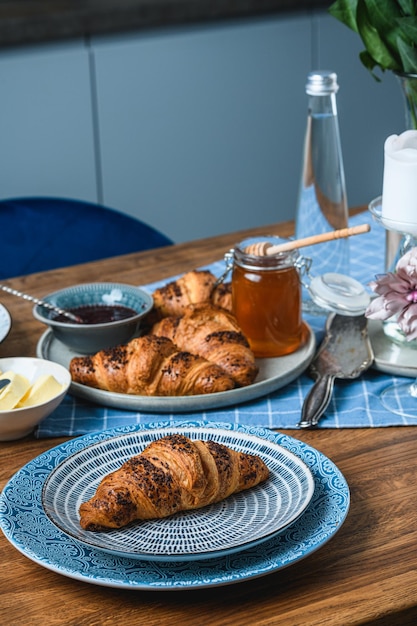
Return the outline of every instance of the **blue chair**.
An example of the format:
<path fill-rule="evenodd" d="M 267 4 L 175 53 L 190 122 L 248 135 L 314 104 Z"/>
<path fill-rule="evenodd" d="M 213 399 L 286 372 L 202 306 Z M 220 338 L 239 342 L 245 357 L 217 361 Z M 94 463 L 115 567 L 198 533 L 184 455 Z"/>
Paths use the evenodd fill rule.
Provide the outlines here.
<path fill-rule="evenodd" d="M 119 255 L 171 245 L 173 242 L 166 236 L 139 220 L 115 210 L 92 203 L 69 199 L 36 197 L 7 199 L 0 201 L 0 232 L 1 250 L 0 279 L 53 269 Z"/>

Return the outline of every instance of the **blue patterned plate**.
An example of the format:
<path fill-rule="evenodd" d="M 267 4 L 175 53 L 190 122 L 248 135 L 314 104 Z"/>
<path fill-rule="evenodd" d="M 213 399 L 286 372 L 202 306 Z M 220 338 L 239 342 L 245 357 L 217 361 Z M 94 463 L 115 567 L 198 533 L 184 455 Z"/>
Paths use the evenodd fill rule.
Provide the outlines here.
<path fill-rule="evenodd" d="M 174 427 L 120 434 L 87 447 L 64 460 L 46 479 L 42 494 L 42 504 L 49 518 L 59 529 L 83 543 L 119 556 L 155 560 L 190 560 L 224 556 L 264 541 L 294 521 L 308 506 L 314 491 L 314 483 L 310 470 L 298 457 L 279 445 L 249 433 L 203 427 Z M 81 503 L 93 496 L 102 478 L 120 467 L 123 462 L 140 453 L 152 441 L 178 432 L 192 439 L 212 440 L 241 452 L 258 455 L 270 469 L 270 477 L 260 485 L 233 495 L 221 502 L 197 510 L 182 512 L 167 518 L 142 521 L 123 528 L 104 532 L 85 531 L 80 527 L 78 511 Z"/>
<path fill-rule="evenodd" d="M 228 430 L 232 433 L 246 433 L 265 439 L 267 446 L 271 441 L 296 455 L 309 467 L 315 481 L 315 490 L 309 505 L 301 516 L 279 534 L 256 546 L 228 556 L 203 560 L 162 562 L 119 557 L 88 546 L 68 536 L 49 520 L 43 509 L 41 498 L 43 486 L 50 473 L 67 458 L 91 445 L 122 434 L 168 428 L 171 424 L 165 421 L 146 426 L 128 426 L 99 433 L 91 434 L 68 441 L 48 451 L 31 461 L 12 477 L 0 496 L 0 525 L 6 537 L 16 549 L 41 566 L 71 578 L 94 584 L 118 588 L 141 590 L 181 590 L 226 585 L 269 574 L 297 562 L 313 553 L 334 536 L 344 522 L 349 509 L 350 497 L 348 485 L 340 471 L 331 460 L 315 449 L 289 436 L 258 427 L 239 426 L 233 424 L 179 421 L 176 425 L 177 432 L 193 427 Z"/>
<path fill-rule="evenodd" d="M 4 305 L 0 304 L 0 343 L 6 338 L 11 328 L 11 319 L 10 315 L 8 311 Z"/>

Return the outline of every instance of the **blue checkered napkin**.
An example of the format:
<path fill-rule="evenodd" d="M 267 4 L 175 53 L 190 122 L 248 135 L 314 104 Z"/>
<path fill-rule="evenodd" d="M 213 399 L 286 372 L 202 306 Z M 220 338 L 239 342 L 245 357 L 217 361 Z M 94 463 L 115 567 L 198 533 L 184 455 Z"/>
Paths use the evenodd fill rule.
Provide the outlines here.
<path fill-rule="evenodd" d="M 417 420 L 403 418 L 385 410 L 378 398 L 382 390 L 394 382 L 403 382 L 407 379 L 382 374 L 371 368 L 355 381 L 336 381 L 331 403 L 319 424 L 319 428 L 345 428 L 378 427 L 401 425 L 417 425 Z M 305 373 L 284 388 L 261 398 L 233 407 L 193 413 L 164 415 L 163 418 L 173 421 L 188 419 L 202 419 L 229 422 L 280 429 L 290 429 L 297 428 L 304 399 L 312 385 L 312 381 Z M 63 403 L 37 428 L 37 437 L 74 436 L 130 424 L 143 424 L 158 420 L 161 416 L 155 413 L 130 411 L 101 407 L 67 395 Z M 350 238 L 350 257 L 351 275 L 366 285 L 377 273 L 384 272 L 385 230 L 371 220 L 371 216 L 366 212 L 351 219 L 351 225 L 369 222 L 372 227 L 371 233 Z M 318 345 L 322 339 L 325 321 L 324 317 L 305 317 L 315 333 Z M 218 276 L 224 269 L 224 261 L 219 261 L 207 267 Z M 167 281 L 160 281 L 147 286 L 151 292 Z"/>

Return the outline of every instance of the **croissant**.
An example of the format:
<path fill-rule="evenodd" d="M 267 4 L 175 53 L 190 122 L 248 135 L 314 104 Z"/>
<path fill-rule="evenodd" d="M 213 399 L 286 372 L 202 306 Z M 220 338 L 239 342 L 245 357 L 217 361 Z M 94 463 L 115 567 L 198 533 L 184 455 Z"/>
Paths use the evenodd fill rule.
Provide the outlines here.
<path fill-rule="evenodd" d="M 79 506 L 80 524 L 83 529 L 94 531 L 122 527 L 136 520 L 142 520 L 167 517 L 178 512 L 200 508 L 220 501 L 235 493 L 252 487 L 267 479 L 269 471 L 264 462 L 257 456 L 235 451 L 222 444 L 212 441 L 192 440 L 182 435 L 175 434 L 158 439 L 147 446 L 140 455 L 136 455 L 127 461 L 117 470 L 109 474 L 102 479 L 93 497 Z"/>
<path fill-rule="evenodd" d="M 232 295 L 231 282 L 221 283 L 213 290 L 211 297 L 211 303 L 214 305 L 232 312 Z"/>
<path fill-rule="evenodd" d="M 156 323 L 152 328 L 151 332 L 156 335 L 168 337 L 181 349 L 198 355 L 218 365 L 231 376 L 238 386 L 246 386 L 253 382 L 258 372 L 254 355 L 233 314 L 227 311 L 211 305 L 200 304 L 187 306 L 182 317 L 167 317 Z"/>
<path fill-rule="evenodd" d="M 189 304 L 208 303 L 213 303 L 217 305 L 231 310 L 232 305 L 230 285 L 220 285 L 215 288 L 216 278 L 209 270 L 194 270 L 185 274 L 178 279 L 169 283 L 153 292 L 154 308 L 153 314 L 160 318 L 174 315 L 177 316 L 182 314 L 184 310 Z"/>
<path fill-rule="evenodd" d="M 70 363 L 70 371 L 73 381 L 88 386 L 117 393 L 151 396 L 183 396 L 227 391 L 235 387 L 233 379 L 218 366 L 196 355 L 181 351 L 166 337 L 145 336 L 131 340 L 127 344 L 104 350 L 90 356 L 74 357 Z"/>

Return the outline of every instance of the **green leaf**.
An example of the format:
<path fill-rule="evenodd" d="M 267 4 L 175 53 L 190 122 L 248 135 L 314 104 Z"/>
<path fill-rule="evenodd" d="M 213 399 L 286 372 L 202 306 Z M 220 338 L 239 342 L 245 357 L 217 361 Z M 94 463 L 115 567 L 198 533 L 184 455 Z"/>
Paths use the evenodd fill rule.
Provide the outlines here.
<path fill-rule="evenodd" d="M 329 7 L 328 12 L 334 17 L 356 32 L 358 31 L 356 20 L 356 11 L 358 0 L 337 0 Z"/>
<path fill-rule="evenodd" d="M 360 35 L 366 49 L 360 54 L 360 61 L 378 81 L 379 79 L 373 72 L 377 65 L 382 71 L 389 70 L 411 73 L 417 73 L 417 0 L 335 0 L 328 10 L 331 15 Z"/>
<path fill-rule="evenodd" d="M 415 0 L 398 0 L 398 3 L 404 14 L 405 15 L 411 16 L 416 15 L 417 9 L 415 2 Z"/>
<path fill-rule="evenodd" d="M 365 49 L 365 51 L 360 52 L 359 57 L 362 63 L 367 70 L 369 70 L 373 77 L 379 82 L 381 82 L 381 80 L 373 71 L 373 70 L 376 66 L 377 65 L 375 61 L 369 54 Z"/>
<path fill-rule="evenodd" d="M 413 43 L 417 45 L 417 17 L 413 16 L 414 17 L 403 17 L 396 20 L 399 26 L 400 32 L 405 35 L 401 38 L 410 43 Z"/>
<path fill-rule="evenodd" d="M 401 17 L 402 13 L 396 0 L 364 0 L 370 20 L 379 33 L 384 33 L 392 29 L 394 25 L 393 24 L 397 17 Z"/>
<path fill-rule="evenodd" d="M 399 37 L 397 43 L 403 66 L 403 71 L 406 73 L 417 73 L 417 49 L 409 45 L 400 38 Z"/>
<path fill-rule="evenodd" d="M 367 12 L 368 20 L 377 31 L 380 38 L 389 49 L 398 63 L 399 59 L 396 40 L 401 32 L 396 19 L 402 16 L 400 9 L 396 0 L 364 0 Z"/>
<path fill-rule="evenodd" d="M 370 20 L 365 0 L 358 0 L 357 11 L 357 22 L 359 33 L 369 54 L 382 69 L 399 70 L 401 66 L 399 62 L 391 52 L 380 36 L 377 30 L 373 25 Z"/>

